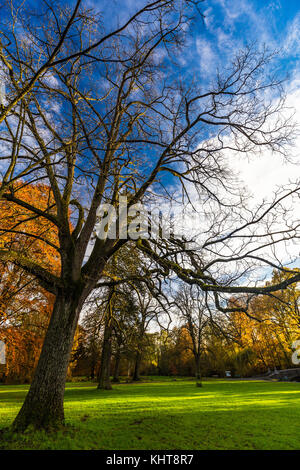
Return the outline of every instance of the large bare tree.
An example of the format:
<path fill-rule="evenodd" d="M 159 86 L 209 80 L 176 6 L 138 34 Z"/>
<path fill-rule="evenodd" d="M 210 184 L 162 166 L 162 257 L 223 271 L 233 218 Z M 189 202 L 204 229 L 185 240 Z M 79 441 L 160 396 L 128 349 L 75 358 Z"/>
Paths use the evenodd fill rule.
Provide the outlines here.
<path fill-rule="evenodd" d="M 222 157 L 223 151 L 252 153 L 258 148 L 266 148 L 283 153 L 291 137 L 292 127 L 285 117 L 283 100 L 267 101 L 267 91 L 281 92 L 281 82 L 273 77 L 265 78 L 264 72 L 273 56 L 264 51 L 258 52 L 249 48 L 234 57 L 230 68 L 217 77 L 215 83 L 206 86 L 192 79 L 180 80 L 181 56 L 197 2 L 173 0 L 149 2 L 122 27 L 106 33 L 98 15 L 79 7 L 70 13 L 53 4 L 51 30 L 35 28 L 38 18 L 31 24 L 27 16 L 23 22 L 24 34 L 14 36 L 14 45 L 6 65 L 10 88 L 24 90 L 32 78 L 32 52 L 48 58 L 61 33 L 61 16 L 73 24 L 72 32 L 60 49 L 61 59 L 51 61 L 51 73 L 37 75 L 33 87 L 8 109 L 2 124 L 0 139 L 4 172 L 1 189 L 3 198 L 32 212 L 32 217 L 47 219 L 58 232 L 59 244 L 56 248 L 61 261 L 60 275 L 44 268 L 22 253 L 1 247 L 0 254 L 2 260 L 16 264 L 35 277 L 43 287 L 57 296 L 40 358 L 29 392 L 13 426 L 15 430 L 23 430 L 30 425 L 47 428 L 59 425 L 64 421 L 63 399 L 66 374 L 75 331 L 83 304 L 95 289 L 102 285 L 108 262 L 128 240 L 119 229 L 114 237 L 98 238 L 94 233 L 101 204 L 108 202 L 118 210 L 122 196 L 127 196 L 129 207 L 157 196 L 168 199 L 168 180 L 182 182 L 183 192 L 188 192 L 186 184 L 192 184 L 204 199 L 213 201 L 215 210 L 222 214 L 222 209 L 229 206 L 218 198 L 218 187 L 230 191 L 229 177 L 224 168 Z M 137 247 L 156 264 L 145 276 L 167 276 L 172 272 L 189 284 L 197 284 L 206 293 L 212 292 L 218 308 L 223 308 L 220 294 L 244 292 L 256 294 L 273 292 L 299 280 L 300 274 L 296 272 L 287 279 L 273 286 L 241 285 L 240 278 L 253 261 L 259 264 L 280 264 L 275 255 L 274 261 L 247 250 L 248 242 L 261 241 L 257 249 L 269 243 L 275 248 L 281 241 L 273 238 L 278 231 L 276 224 L 273 231 L 269 214 L 274 213 L 286 197 L 297 194 L 297 188 L 282 194 L 268 206 L 242 217 L 236 213 L 238 226 L 228 232 L 228 218 L 217 217 L 200 249 L 188 248 L 185 241 L 176 237 L 166 240 L 159 239 L 137 240 Z M 41 210 L 38 204 L 20 197 L 20 187 L 41 182 L 49 186 L 49 204 L 47 210 Z M 241 270 L 230 277 L 214 275 L 230 258 Z M 222 255 L 219 248 L 237 239 L 242 241 L 236 254 Z M 284 218 L 280 231 L 282 240 L 296 236 L 296 226 L 290 223 L 283 228 Z M 11 231 L 23 233 L 21 221 L 12 221 Z M 254 229 L 267 219 L 267 234 Z M 9 73 L 10 65 L 18 71 L 18 81 Z"/>
<path fill-rule="evenodd" d="M 94 42 L 88 41 L 84 47 L 82 42 L 78 44 L 78 48 L 68 52 L 68 45 L 77 26 L 78 20 L 85 20 L 88 27 L 89 21 L 85 11 L 79 11 L 83 0 L 77 0 L 71 11 L 67 8 L 59 8 L 59 2 L 54 1 L 50 2 L 42 0 L 35 12 L 32 4 L 27 5 L 26 2 L 16 3 L 8 1 L 2 7 L 2 15 L 0 43 L 0 60 L 4 70 L 4 75 L 0 77 L 7 82 L 6 99 L 0 102 L 0 123 L 6 118 L 28 93 L 32 92 L 40 79 L 54 67 L 82 56 L 87 56 L 100 46 L 102 46 L 112 37 L 120 34 L 137 21 L 143 14 L 171 4 L 171 0 L 159 0 L 147 2 L 143 7 L 138 10 L 122 24 L 97 38 Z M 23 61 L 22 49 L 25 42 L 30 43 L 30 54 L 26 56 L 27 62 Z M 35 15 L 38 19 L 37 25 L 33 23 L 28 24 L 28 19 Z M 20 33 L 25 35 L 20 39 Z M 42 42 L 43 48 L 39 48 Z M 26 75 L 26 81 L 22 76 Z"/>

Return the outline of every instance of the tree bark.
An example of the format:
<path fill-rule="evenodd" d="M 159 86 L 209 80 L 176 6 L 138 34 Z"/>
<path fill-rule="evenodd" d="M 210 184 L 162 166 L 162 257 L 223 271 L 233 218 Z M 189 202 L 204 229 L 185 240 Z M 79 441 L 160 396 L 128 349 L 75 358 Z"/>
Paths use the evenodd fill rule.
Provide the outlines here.
<path fill-rule="evenodd" d="M 139 381 L 140 379 L 140 369 L 141 361 L 142 357 L 140 352 L 138 351 L 136 355 L 135 365 L 134 372 L 132 380 L 135 381 Z"/>
<path fill-rule="evenodd" d="M 102 352 L 100 369 L 98 379 L 98 389 L 112 390 L 110 379 L 110 373 L 111 351 L 112 328 L 110 318 L 105 327 Z"/>
<path fill-rule="evenodd" d="M 77 292 L 61 292 L 57 295 L 38 364 L 28 393 L 22 407 L 15 420 L 12 426 L 13 431 L 24 431 L 29 425 L 36 429 L 54 429 L 59 427 L 64 424 L 64 409 L 63 405 L 66 376 L 76 328 L 80 311 L 83 303 L 80 299 Z"/>

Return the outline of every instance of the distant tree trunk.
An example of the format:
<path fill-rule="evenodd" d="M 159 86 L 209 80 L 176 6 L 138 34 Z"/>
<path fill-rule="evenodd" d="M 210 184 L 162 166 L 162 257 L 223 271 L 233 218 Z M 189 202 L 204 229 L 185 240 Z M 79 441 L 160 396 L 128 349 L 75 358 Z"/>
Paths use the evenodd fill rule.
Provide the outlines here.
<path fill-rule="evenodd" d="M 195 376 L 196 376 L 197 381 L 201 382 L 202 380 L 201 368 L 200 355 L 196 354 L 195 357 L 196 372 Z"/>
<path fill-rule="evenodd" d="M 136 355 L 134 371 L 132 380 L 135 381 L 139 381 L 140 379 L 140 369 L 141 361 L 142 357 L 140 351 L 138 351 Z"/>
<path fill-rule="evenodd" d="M 110 379 L 110 369 L 111 355 L 111 351 L 112 329 L 111 320 L 110 317 L 106 323 L 104 334 L 103 345 L 101 359 L 100 369 L 98 379 L 98 389 L 112 390 Z"/>
<path fill-rule="evenodd" d="M 99 357 L 99 353 L 94 341 L 94 340 L 92 341 L 90 352 L 91 356 L 90 375 L 91 380 L 94 380 L 96 375 L 97 364 Z"/>
<path fill-rule="evenodd" d="M 92 360 L 91 366 L 91 370 L 90 377 L 92 381 L 95 377 L 95 362 L 96 361 Z"/>
<path fill-rule="evenodd" d="M 129 360 L 127 360 L 127 381 L 131 380 L 130 379 L 131 373 L 131 361 Z"/>
<path fill-rule="evenodd" d="M 46 334 L 42 350 L 32 383 L 23 405 L 12 426 L 13 431 L 22 431 L 31 425 L 35 428 L 52 429 L 57 428 L 64 423 L 64 410 L 63 405 L 66 376 L 76 328 L 80 311 L 82 306 L 83 300 L 78 296 L 78 292 L 60 292 L 57 296 L 55 301 L 51 318 Z"/>
<path fill-rule="evenodd" d="M 120 350 L 118 349 L 116 354 L 115 357 L 115 364 L 114 369 L 113 382 L 119 383 L 118 382 L 120 381 L 119 378 L 120 363 L 121 357 Z"/>

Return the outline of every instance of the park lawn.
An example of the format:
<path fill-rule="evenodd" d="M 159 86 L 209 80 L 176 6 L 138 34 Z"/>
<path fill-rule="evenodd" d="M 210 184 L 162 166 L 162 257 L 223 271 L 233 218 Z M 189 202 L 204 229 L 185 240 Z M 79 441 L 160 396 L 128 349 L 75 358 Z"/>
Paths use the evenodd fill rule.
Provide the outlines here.
<path fill-rule="evenodd" d="M 57 433 L 29 432 L 17 436 L 5 431 L 0 439 L 0 449 L 110 449 L 114 450 L 137 449 L 300 449 L 300 383 L 287 383 L 235 380 L 206 380 L 202 388 L 196 387 L 192 380 L 180 380 L 174 381 L 170 380 L 154 382 L 114 385 L 113 391 L 97 391 L 95 384 L 84 382 L 67 384 L 65 399 L 66 428 Z M 16 415 L 28 390 L 28 386 L 8 386 L 0 385 L 0 429 L 7 427 Z"/>

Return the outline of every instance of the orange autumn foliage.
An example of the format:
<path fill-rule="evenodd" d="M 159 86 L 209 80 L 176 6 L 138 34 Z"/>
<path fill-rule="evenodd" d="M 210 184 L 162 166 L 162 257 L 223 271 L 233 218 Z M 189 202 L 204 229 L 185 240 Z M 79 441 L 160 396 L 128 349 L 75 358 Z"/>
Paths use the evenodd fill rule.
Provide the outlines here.
<path fill-rule="evenodd" d="M 13 202 L 7 201 L 3 199 L 0 202 L 1 221 L 0 226 L 0 240 L 1 248 L 12 250 L 31 258 L 37 263 L 53 272 L 52 273 L 59 274 L 60 270 L 60 258 L 58 250 L 54 247 L 59 247 L 57 228 L 52 222 L 43 217 L 38 216 L 29 210 Z M 14 196 L 26 203 L 34 205 L 38 209 L 51 214 L 55 213 L 55 206 L 53 196 L 49 187 L 43 184 L 29 185 L 25 185 L 21 182 L 14 186 Z"/>
<path fill-rule="evenodd" d="M 51 315 L 54 297 L 39 286 L 36 280 L 29 274 L 19 267 L 9 262 L 0 262 L 0 339 L 6 343 L 6 363 L 0 372 L 0 378 L 8 382 L 18 382 L 30 381 L 39 357 L 46 329 Z M 57 228 L 51 222 L 12 202 L 1 200 L 0 205 L 1 216 L 0 233 L 0 240 L 1 248 L 19 252 L 53 273 L 60 274 L 60 258 L 59 253 L 54 246 L 58 246 Z M 16 197 L 28 203 L 34 203 L 35 206 L 44 211 L 54 203 L 49 187 L 41 184 L 24 186 L 20 182 L 14 189 Z"/>

